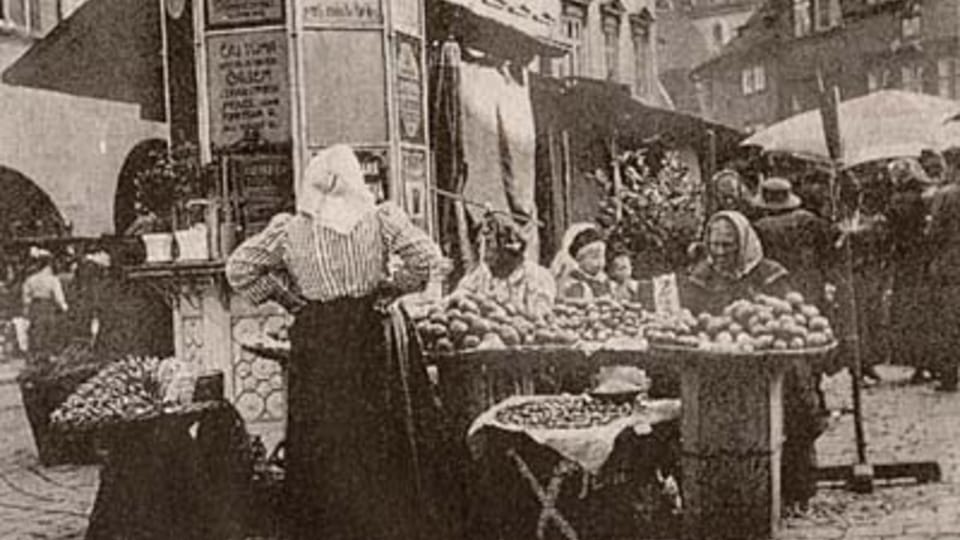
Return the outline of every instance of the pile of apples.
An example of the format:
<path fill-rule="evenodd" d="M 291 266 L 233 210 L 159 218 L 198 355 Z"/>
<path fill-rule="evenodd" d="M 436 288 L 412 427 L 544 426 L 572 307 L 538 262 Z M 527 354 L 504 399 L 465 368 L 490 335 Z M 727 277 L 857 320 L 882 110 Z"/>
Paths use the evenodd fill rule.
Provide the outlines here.
<path fill-rule="evenodd" d="M 643 338 L 642 327 L 650 319 L 650 315 L 643 310 L 643 306 L 639 303 L 621 302 L 606 298 L 600 298 L 593 301 L 561 300 L 553 309 L 559 326 L 576 334 L 581 341 L 603 343 L 616 338 Z"/>
<path fill-rule="evenodd" d="M 825 348 L 835 342 L 835 337 L 829 321 L 822 315 L 817 307 L 807 303 L 799 293 L 791 292 L 782 299 L 767 295 L 757 295 L 751 300 L 738 300 L 725 307 L 719 315 L 704 313 L 694 316 L 688 312 L 669 322 L 653 325 L 647 328 L 646 335 L 651 344 L 706 349 L 724 352 L 749 353 L 763 351 L 781 351 Z"/>
<path fill-rule="evenodd" d="M 426 317 L 415 325 L 427 350 L 445 353 L 461 350 L 494 350 L 529 345 L 571 345 L 577 342 L 578 334 L 558 326 L 556 317 L 551 313 L 540 315 L 524 313 L 519 307 L 472 293 L 458 292 L 428 310 Z"/>

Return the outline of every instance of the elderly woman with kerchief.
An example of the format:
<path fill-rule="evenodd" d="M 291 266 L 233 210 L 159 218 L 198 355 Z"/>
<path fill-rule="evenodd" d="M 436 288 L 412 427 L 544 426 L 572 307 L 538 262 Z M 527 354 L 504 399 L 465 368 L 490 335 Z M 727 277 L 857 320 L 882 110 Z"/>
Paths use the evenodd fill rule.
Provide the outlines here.
<path fill-rule="evenodd" d="M 704 241 L 708 254 L 707 259 L 699 263 L 681 284 L 681 304 L 695 313 L 707 311 L 717 313 L 735 300 L 749 298 L 758 293 L 782 297 L 792 290 L 788 272 L 782 265 L 765 257 L 759 237 L 745 216 L 735 211 L 722 211 L 713 215 L 708 222 Z M 803 506 L 815 492 L 815 441 L 823 429 L 823 404 L 818 391 L 818 378 L 805 363 L 798 363 L 787 374 L 784 386 L 784 442 L 781 473 L 782 499 L 787 507 Z"/>
<path fill-rule="evenodd" d="M 291 329 L 286 447 L 286 475 L 287 539 L 412 540 L 453 537 L 442 531 L 434 512 L 425 511 L 430 495 L 425 470 L 438 457 L 423 450 L 412 432 L 426 422 L 417 412 L 426 410 L 425 393 L 415 391 L 429 383 L 422 365 L 394 361 L 390 352 L 401 345 L 390 343 L 377 292 L 387 276 L 387 260 L 391 253 L 403 261 L 403 272 L 423 285 L 432 269 L 443 266 L 439 248 L 392 203 L 376 204 L 372 192 L 365 186 L 360 166 L 351 148 L 340 144 L 322 151 L 312 159 L 303 174 L 296 215 L 279 214 L 264 231 L 241 244 L 227 261 L 226 274 L 231 286 L 255 302 L 278 301 L 296 316 Z"/>

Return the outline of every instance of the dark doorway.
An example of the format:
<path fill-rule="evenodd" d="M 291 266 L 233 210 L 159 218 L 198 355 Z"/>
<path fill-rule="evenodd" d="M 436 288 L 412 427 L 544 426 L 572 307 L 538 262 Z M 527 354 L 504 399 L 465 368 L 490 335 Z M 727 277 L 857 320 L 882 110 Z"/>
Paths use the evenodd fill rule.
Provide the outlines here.
<path fill-rule="evenodd" d="M 153 166 L 157 160 L 167 149 L 167 142 L 161 139 L 149 139 L 139 143 L 131 149 L 126 158 L 119 174 L 114 204 L 114 226 L 115 234 L 120 235 L 133 223 L 137 215 L 135 206 L 136 194 L 135 178 L 140 172 Z"/>
<path fill-rule="evenodd" d="M 68 231 L 67 223 L 47 193 L 28 177 L 16 170 L 0 165 L 0 190 L 4 195 L 0 200 L 0 231 L 3 231 L 5 238 L 51 236 L 60 236 Z"/>

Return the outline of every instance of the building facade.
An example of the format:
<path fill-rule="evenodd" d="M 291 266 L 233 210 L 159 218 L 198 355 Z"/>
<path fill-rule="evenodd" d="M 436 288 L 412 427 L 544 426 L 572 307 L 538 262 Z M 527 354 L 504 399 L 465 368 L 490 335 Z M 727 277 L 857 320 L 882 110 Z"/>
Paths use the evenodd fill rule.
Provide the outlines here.
<path fill-rule="evenodd" d="M 673 107 L 659 80 L 657 54 L 657 26 L 655 21 L 653 0 L 556 0 L 561 3 L 554 41 L 570 51 L 561 59 L 542 59 L 539 68 L 543 74 L 559 77 L 580 77 L 611 81 L 628 86 L 635 98 L 650 104 Z"/>
<path fill-rule="evenodd" d="M 26 177 L 49 197 L 65 221 L 71 224 L 76 235 L 91 236 L 114 232 L 113 208 L 118 176 L 129 153 L 138 142 L 164 136 L 166 131 L 162 123 L 143 120 L 139 106 L 0 83 L 0 168 L 13 175 Z M 66 0 L 0 0 L 0 73 L 6 70 L 34 44 L 68 18 L 82 2 Z M 4 187 L 0 174 L 0 191 Z"/>
<path fill-rule="evenodd" d="M 896 88 L 954 99 L 960 97 L 960 64 L 958 60 L 958 38 L 960 34 L 960 2 L 947 0 L 770 0 L 752 16 L 739 35 L 716 56 L 699 66 L 694 72 L 705 114 L 712 119 L 749 130 L 754 130 L 817 106 L 820 84 L 838 86 L 844 100 L 883 88 Z"/>

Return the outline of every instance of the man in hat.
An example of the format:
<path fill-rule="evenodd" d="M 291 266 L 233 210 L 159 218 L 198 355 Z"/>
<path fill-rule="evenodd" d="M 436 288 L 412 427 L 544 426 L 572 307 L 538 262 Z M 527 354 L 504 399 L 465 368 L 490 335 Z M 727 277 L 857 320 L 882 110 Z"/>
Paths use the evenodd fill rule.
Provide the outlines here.
<path fill-rule="evenodd" d="M 794 286 L 807 301 L 825 309 L 824 290 L 832 271 L 833 251 L 833 235 L 829 222 L 810 211 L 801 207 L 803 201 L 793 192 L 791 182 L 785 178 L 774 177 L 763 180 L 752 202 L 759 216 L 754 225 L 768 257 L 784 265 L 790 272 Z"/>

